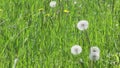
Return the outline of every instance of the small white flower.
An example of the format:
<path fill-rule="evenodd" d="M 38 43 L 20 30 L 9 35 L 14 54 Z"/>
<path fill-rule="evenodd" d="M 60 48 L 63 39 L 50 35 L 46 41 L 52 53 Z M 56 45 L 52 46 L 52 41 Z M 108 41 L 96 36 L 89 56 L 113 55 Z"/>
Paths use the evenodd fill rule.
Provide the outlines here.
<path fill-rule="evenodd" d="M 77 27 L 79 30 L 86 30 L 88 27 L 88 21 L 84 20 L 82 20 L 78 22 Z"/>
<path fill-rule="evenodd" d="M 100 53 L 100 49 L 96 46 L 94 46 L 90 48 L 91 53 L 96 52 L 96 53 Z"/>
<path fill-rule="evenodd" d="M 16 68 L 16 65 L 18 61 L 18 58 L 15 58 L 13 66 L 13 68 Z"/>
<path fill-rule="evenodd" d="M 51 6 L 49 7 L 53 7 L 51 8 L 56 7 L 56 1 L 51 1 L 49 5 Z"/>
<path fill-rule="evenodd" d="M 91 52 L 89 56 L 90 60 L 95 61 L 99 60 L 100 56 L 99 53 L 95 52 L 92 52 L 92 54 Z"/>
<path fill-rule="evenodd" d="M 75 45 L 71 47 L 71 52 L 73 55 L 77 55 L 81 53 L 82 51 L 82 50 L 81 46 L 77 45 Z"/>

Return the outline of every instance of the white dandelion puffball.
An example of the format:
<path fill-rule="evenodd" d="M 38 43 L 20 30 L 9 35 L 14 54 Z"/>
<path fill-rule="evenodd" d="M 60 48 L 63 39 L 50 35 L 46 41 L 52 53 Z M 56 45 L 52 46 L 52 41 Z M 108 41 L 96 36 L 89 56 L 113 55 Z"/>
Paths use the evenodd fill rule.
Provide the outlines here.
<path fill-rule="evenodd" d="M 88 21 L 84 20 L 82 20 L 78 22 L 77 27 L 79 30 L 86 30 L 88 27 Z"/>
<path fill-rule="evenodd" d="M 81 46 L 77 45 L 75 45 L 71 47 L 71 52 L 73 55 L 77 55 L 81 53 L 82 51 L 82 50 Z"/>
<path fill-rule="evenodd" d="M 92 52 L 92 54 L 91 52 L 89 56 L 90 60 L 95 61 L 99 60 L 100 56 L 99 53 L 95 52 Z"/>
<path fill-rule="evenodd" d="M 56 7 L 56 1 L 51 1 L 49 5 L 51 6 L 49 7 L 53 7 L 51 8 Z"/>
<path fill-rule="evenodd" d="M 100 49 L 96 46 L 92 46 L 90 49 L 91 54 L 92 53 L 95 52 L 100 53 Z"/>

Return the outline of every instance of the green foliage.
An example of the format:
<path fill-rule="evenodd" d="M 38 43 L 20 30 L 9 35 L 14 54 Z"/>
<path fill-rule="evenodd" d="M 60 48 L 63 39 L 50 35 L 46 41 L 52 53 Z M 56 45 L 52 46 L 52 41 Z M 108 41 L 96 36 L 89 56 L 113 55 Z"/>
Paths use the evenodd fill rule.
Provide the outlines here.
<path fill-rule="evenodd" d="M 55 0 L 57 1 L 57 5 L 55 8 L 51 8 L 49 5 L 50 0 L 0 0 L 0 68 L 11 68 L 13 64 L 16 57 L 19 59 L 16 68 L 81 68 L 89 68 L 89 67 L 91 63 L 89 60 L 89 47 L 95 45 L 99 47 L 101 51 L 100 56 L 100 60 L 97 61 L 94 66 L 96 68 L 120 68 L 120 55 L 117 53 L 120 53 L 120 4 L 120 0 L 76 0 L 78 4 L 74 4 L 74 0 Z M 78 22 L 78 21 L 83 20 L 88 20 L 89 24 L 89 27 L 87 31 L 89 39 L 90 39 L 90 44 L 89 46 L 88 40 L 85 33 L 81 31 L 78 30 L 76 26 Z M 71 47 L 75 44 L 78 44 L 82 46 L 83 50 L 83 52 L 79 55 L 77 57 L 72 55 L 70 52 Z M 70 12 L 66 13 L 65 14 L 64 10 L 68 10 Z M 83 59 L 83 63 L 80 63 L 80 58 Z M 109 56 L 110 58 L 107 57 L 109 54 L 113 56 Z M 113 64 L 111 63 L 116 62 L 118 63 Z"/>

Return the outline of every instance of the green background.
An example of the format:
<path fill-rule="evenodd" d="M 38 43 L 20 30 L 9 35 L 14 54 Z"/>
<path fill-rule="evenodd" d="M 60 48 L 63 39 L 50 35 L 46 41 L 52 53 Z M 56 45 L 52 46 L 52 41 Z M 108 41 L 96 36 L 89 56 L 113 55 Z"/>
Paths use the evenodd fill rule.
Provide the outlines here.
<path fill-rule="evenodd" d="M 12 68 L 14 61 L 15 58 L 19 58 L 17 63 L 16 68 L 90 68 L 91 62 L 89 58 L 89 47 L 93 46 L 97 46 L 101 49 L 100 55 L 100 59 L 96 62 L 93 64 L 94 68 L 120 68 L 120 0 L 76 0 L 77 4 L 74 4 L 74 0 L 56 0 L 57 3 L 55 8 L 52 8 L 49 6 L 50 0 L 0 0 L 0 68 Z M 86 31 L 82 31 L 78 30 L 76 26 L 77 24 L 80 20 L 87 20 L 89 23 L 89 27 Z M 72 55 L 70 51 L 71 47 L 76 44 L 79 44 L 83 49 L 81 54 L 76 56 Z M 65 13 L 64 10 L 68 10 L 69 12 L 70 13 Z M 82 61 L 84 62 L 80 63 L 80 59 L 84 60 Z"/>

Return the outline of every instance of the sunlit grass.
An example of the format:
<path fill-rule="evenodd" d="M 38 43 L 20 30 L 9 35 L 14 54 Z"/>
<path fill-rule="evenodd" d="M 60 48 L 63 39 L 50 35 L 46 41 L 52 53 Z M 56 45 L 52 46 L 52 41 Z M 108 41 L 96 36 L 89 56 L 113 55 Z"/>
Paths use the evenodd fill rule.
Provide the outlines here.
<path fill-rule="evenodd" d="M 74 0 L 56 0 L 56 7 L 52 8 L 49 6 L 50 0 L 0 0 L 0 68 L 9 68 L 13 67 L 14 62 L 15 58 L 18 58 L 17 65 L 16 63 L 16 68 L 81 68 L 89 68 L 91 63 L 89 57 L 89 47 L 94 46 L 98 46 L 100 49 L 100 58 L 94 65 L 95 68 L 120 68 L 120 5 L 120 1 L 118 0 L 99 0 L 101 1 L 94 0 L 88 1 L 90 0 L 76 0 L 77 4 L 74 4 Z M 89 22 L 89 26 L 87 30 L 85 31 L 81 31 L 77 29 L 77 23 L 81 20 L 86 20 Z M 77 44 L 81 45 L 82 49 L 82 53 L 81 54 L 76 56 L 72 55 L 70 51 L 71 47 L 76 44 Z M 80 59 L 82 59 L 83 63 L 80 63 Z M 88 40 L 89 37 L 89 42 Z"/>

